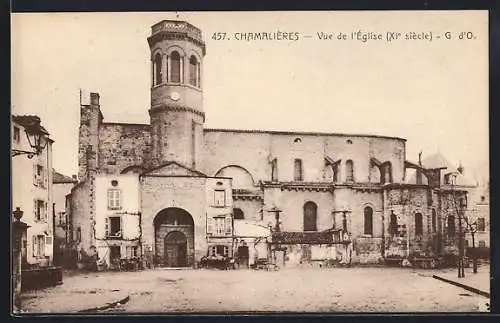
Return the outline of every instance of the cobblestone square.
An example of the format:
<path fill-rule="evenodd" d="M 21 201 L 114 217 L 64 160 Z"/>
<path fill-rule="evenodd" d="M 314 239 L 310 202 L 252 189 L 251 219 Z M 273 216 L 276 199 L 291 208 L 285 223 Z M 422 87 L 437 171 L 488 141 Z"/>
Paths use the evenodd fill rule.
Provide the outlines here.
<path fill-rule="evenodd" d="M 99 312 L 114 313 L 244 312 L 433 312 L 471 312 L 484 311 L 488 298 L 474 294 L 463 289 L 432 278 L 433 274 L 449 274 L 455 270 L 416 270 L 404 268 L 350 268 L 312 269 L 284 269 L 277 271 L 230 270 L 154 270 L 138 272 L 116 272 L 94 273 L 65 277 L 63 285 L 24 295 L 23 311 L 31 312 L 77 312 L 87 308 L 96 308 L 109 302 L 129 296 L 128 302 Z"/>

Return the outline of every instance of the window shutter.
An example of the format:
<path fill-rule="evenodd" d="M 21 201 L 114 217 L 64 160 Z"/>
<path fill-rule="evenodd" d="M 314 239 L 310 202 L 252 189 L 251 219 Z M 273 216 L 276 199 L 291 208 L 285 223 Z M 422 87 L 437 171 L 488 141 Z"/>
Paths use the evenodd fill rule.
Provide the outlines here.
<path fill-rule="evenodd" d="M 226 217 L 225 220 L 225 231 L 226 235 L 230 235 L 232 231 L 232 226 L 231 217 Z"/>
<path fill-rule="evenodd" d="M 33 183 L 36 187 L 37 183 L 37 165 L 35 164 L 33 164 Z"/>
<path fill-rule="evenodd" d="M 37 242 L 37 238 L 34 234 L 34 236 L 32 236 L 32 251 L 33 257 L 36 257 L 37 255 L 36 250 L 38 249 L 36 248 Z"/>
<path fill-rule="evenodd" d="M 213 234 L 213 218 L 209 217 L 207 219 L 207 234 Z"/>
<path fill-rule="evenodd" d="M 108 237 L 109 235 L 109 218 L 106 217 L 105 220 L 105 237 Z"/>
<path fill-rule="evenodd" d="M 45 236 L 45 255 L 47 256 L 51 256 L 53 253 L 53 236 Z"/>
<path fill-rule="evenodd" d="M 42 172 L 44 187 L 47 188 L 48 186 L 48 171 L 45 169 L 43 169 Z"/>
<path fill-rule="evenodd" d="M 48 203 L 44 202 L 42 202 L 42 203 L 41 220 L 45 222 L 47 219 L 47 215 Z"/>
<path fill-rule="evenodd" d="M 44 236 L 39 236 L 39 255 L 41 256 L 45 256 L 45 241 Z"/>
<path fill-rule="evenodd" d="M 108 190 L 107 194 L 108 204 L 108 209 L 112 209 L 113 207 L 113 192 L 112 190 Z"/>
<path fill-rule="evenodd" d="M 35 221 L 38 220 L 37 213 L 37 201 L 35 198 L 33 206 L 33 218 Z"/>

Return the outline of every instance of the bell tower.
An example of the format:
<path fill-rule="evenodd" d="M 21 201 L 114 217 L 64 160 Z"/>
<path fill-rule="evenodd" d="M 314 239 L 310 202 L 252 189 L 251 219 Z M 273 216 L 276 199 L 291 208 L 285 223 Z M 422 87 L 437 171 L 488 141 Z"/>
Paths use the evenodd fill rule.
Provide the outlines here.
<path fill-rule="evenodd" d="M 149 112 L 151 121 L 152 161 L 156 166 L 168 161 L 175 161 L 185 166 L 196 169 L 200 166 L 205 116 L 202 105 L 203 98 L 202 85 L 202 66 L 205 53 L 205 45 L 202 38 L 201 30 L 184 21 L 164 20 L 152 26 L 151 36 L 147 39 L 149 44 L 151 56 L 151 106 Z"/>

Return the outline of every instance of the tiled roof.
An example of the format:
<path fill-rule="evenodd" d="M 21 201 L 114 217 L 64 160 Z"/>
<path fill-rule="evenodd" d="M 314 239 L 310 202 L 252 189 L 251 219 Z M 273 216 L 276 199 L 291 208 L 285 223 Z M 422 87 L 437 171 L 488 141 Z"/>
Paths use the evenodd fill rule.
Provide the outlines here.
<path fill-rule="evenodd" d="M 45 134 L 48 135 L 48 133 L 46 129 L 42 126 L 40 124 L 41 120 L 39 116 L 33 115 L 18 115 L 20 116 L 13 115 L 12 118 L 13 121 L 16 122 L 22 126 L 25 127 L 31 126 L 36 124 L 40 125 L 40 130 Z"/>
<path fill-rule="evenodd" d="M 74 178 L 59 173 L 53 169 L 53 178 L 52 182 L 55 183 L 76 183 L 78 182 L 77 179 L 72 179 Z"/>
<path fill-rule="evenodd" d="M 282 244 L 326 244 L 339 243 L 338 239 L 334 239 L 334 235 L 339 236 L 339 230 L 335 231 L 331 231 L 313 232 L 272 232 L 272 242 Z"/>

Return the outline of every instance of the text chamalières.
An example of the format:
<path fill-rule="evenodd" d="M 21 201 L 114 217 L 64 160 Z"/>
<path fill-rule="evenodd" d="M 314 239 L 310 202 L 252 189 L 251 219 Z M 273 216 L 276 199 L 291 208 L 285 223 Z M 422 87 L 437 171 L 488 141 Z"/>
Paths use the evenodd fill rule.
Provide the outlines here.
<path fill-rule="evenodd" d="M 362 42 L 383 40 L 393 38 L 390 32 L 383 33 L 375 32 L 367 32 L 358 30 L 351 32 L 324 32 L 324 31 L 312 33 L 290 32 L 277 31 L 269 32 L 234 32 L 230 33 L 224 32 L 216 32 L 212 33 L 211 39 L 219 41 L 224 40 L 249 41 L 298 41 L 303 39 L 330 40 L 354 40 Z M 424 32 L 408 32 L 406 33 L 398 33 L 396 39 L 400 37 L 406 40 L 432 40 L 432 33 Z"/>

